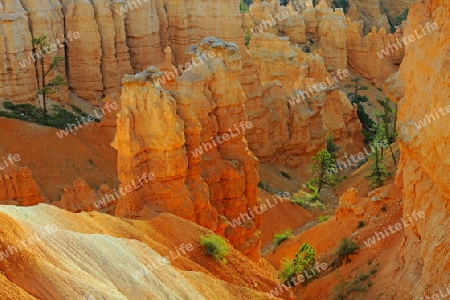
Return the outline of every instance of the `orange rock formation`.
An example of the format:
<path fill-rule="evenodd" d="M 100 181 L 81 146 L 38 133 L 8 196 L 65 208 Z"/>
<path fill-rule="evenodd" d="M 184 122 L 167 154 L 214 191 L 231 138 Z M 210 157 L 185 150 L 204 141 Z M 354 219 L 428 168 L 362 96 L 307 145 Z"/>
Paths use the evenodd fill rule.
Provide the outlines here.
<path fill-rule="evenodd" d="M 227 237 L 235 247 L 256 260 L 259 256 L 261 217 L 257 216 L 236 227 L 230 227 L 228 223 L 247 213 L 248 209 L 258 204 L 256 196 L 258 177 L 256 169 L 257 160 L 248 149 L 242 126 L 247 120 L 244 107 L 245 98 L 238 80 L 240 69 L 240 52 L 236 45 L 212 38 L 208 38 L 189 50 L 194 61 L 200 62 L 202 53 L 215 52 L 214 56 L 193 67 L 178 79 L 178 89 L 173 97 L 159 85 L 158 80 L 163 74 L 153 67 L 135 75 L 124 77 L 121 108 L 117 123 L 117 133 L 113 145 L 118 151 L 118 170 L 122 188 L 134 180 L 138 181 L 142 174 L 151 172 L 155 174 L 155 179 L 121 198 L 116 209 L 116 215 L 140 218 L 144 218 L 154 211 L 165 211 L 196 222 Z M 225 141 L 216 139 L 223 136 Z"/>

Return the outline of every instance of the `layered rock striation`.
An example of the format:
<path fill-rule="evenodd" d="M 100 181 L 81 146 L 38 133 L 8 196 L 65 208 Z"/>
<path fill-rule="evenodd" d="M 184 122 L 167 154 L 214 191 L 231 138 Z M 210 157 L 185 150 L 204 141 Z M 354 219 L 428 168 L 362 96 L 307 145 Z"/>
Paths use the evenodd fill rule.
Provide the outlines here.
<path fill-rule="evenodd" d="M 402 247 L 400 251 L 401 267 L 396 278 L 397 295 L 410 298 L 420 295 L 431 295 L 439 293 L 450 280 L 449 255 L 448 251 L 450 223 L 448 216 L 450 210 L 449 167 L 448 151 L 450 138 L 449 124 L 450 66 L 450 6 L 448 2 L 436 0 L 427 0 L 413 4 L 411 8 L 405 30 L 405 35 L 413 34 L 428 22 L 437 22 L 438 29 L 407 46 L 405 57 L 398 74 L 393 75 L 387 82 L 387 87 L 391 97 L 398 101 L 398 121 L 399 137 L 402 155 L 396 182 L 403 192 L 404 205 L 403 214 L 404 219 L 412 216 L 414 212 L 422 211 L 426 213 L 425 220 L 406 228 Z"/>
<path fill-rule="evenodd" d="M 259 259 L 261 216 L 242 218 L 250 208 L 258 205 L 256 194 L 258 181 L 256 157 L 249 151 L 244 131 L 253 124 L 248 123 L 244 105 L 245 97 L 238 79 L 241 68 L 241 55 L 237 46 L 214 38 L 207 38 L 190 49 L 193 67 L 178 78 L 178 89 L 172 95 L 160 86 L 159 81 L 163 74 L 156 68 L 152 67 L 138 74 L 124 77 L 121 108 L 117 121 L 117 132 L 113 145 L 118 151 L 118 165 L 119 179 L 124 187 L 134 180 L 138 182 L 143 173 L 154 173 L 154 179 L 122 197 L 119 201 L 115 211 L 116 215 L 138 218 L 148 217 L 152 211 L 166 211 L 195 222 L 227 237 L 238 250 L 254 259 Z M 202 54 L 214 52 L 210 59 L 202 59 Z M 239 223 L 236 227 L 235 220 Z"/>
<path fill-rule="evenodd" d="M 295 168 L 305 165 L 310 157 L 323 147 L 325 142 L 324 137 L 331 129 L 339 146 L 343 149 L 347 149 L 359 139 L 358 133 L 362 129 L 355 110 L 347 98 L 346 94 L 339 89 L 338 83 L 348 81 L 350 73 L 346 73 L 347 77 L 342 74 L 347 70 L 339 70 L 340 78 L 335 74 L 338 70 L 328 73 L 324 63 L 324 59 L 317 53 L 306 53 L 296 47 L 292 47 L 287 38 L 282 38 L 266 33 L 262 33 L 254 36 L 250 42 L 249 49 L 262 82 L 262 92 L 259 98 L 248 100 L 246 107 L 250 121 L 254 124 L 254 128 L 248 130 L 247 137 L 249 141 L 250 148 L 261 161 L 267 164 L 280 164 Z M 317 88 L 321 83 L 323 88 Z"/>

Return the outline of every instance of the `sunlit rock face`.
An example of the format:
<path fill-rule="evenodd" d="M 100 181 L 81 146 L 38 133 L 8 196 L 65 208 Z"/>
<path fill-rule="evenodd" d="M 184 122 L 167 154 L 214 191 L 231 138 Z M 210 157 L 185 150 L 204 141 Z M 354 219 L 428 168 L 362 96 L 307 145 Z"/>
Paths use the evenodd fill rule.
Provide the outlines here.
<path fill-rule="evenodd" d="M 195 222 L 225 236 L 243 253 L 255 259 L 259 259 L 261 216 L 256 216 L 235 227 L 228 225 L 258 203 L 256 198 L 258 179 L 256 158 L 248 148 L 244 132 L 253 125 L 248 122 L 244 107 L 245 97 L 238 79 L 241 66 L 241 55 L 236 45 L 213 38 L 207 38 L 189 50 L 192 57 L 192 67 L 178 79 L 178 89 L 172 96 L 158 84 L 163 73 L 153 67 L 135 75 L 124 77 L 120 112 L 117 121 L 117 132 L 113 145 L 118 151 L 118 171 L 122 189 L 133 183 L 144 182 L 138 188 L 120 198 L 116 210 L 116 215 L 137 218 L 145 218 L 151 216 L 152 211 L 166 211 Z M 147 183 L 141 177 L 147 173 Z M 148 178 L 152 172 L 155 178 Z"/>
<path fill-rule="evenodd" d="M 437 28 L 426 35 L 407 46 L 405 57 L 399 72 L 391 77 L 386 85 L 391 97 L 399 101 L 398 125 L 401 150 L 401 161 L 395 184 L 403 189 L 404 210 L 403 214 L 404 218 L 412 217 L 415 212 L 422 211 L 426 213 L 425 219 L 405 228 L 405 236 L 401 254 L 402 266 L 397 277 L 398 295 L 409 298 L 426 293 L 431 296 L 450 281 L 448 245 L 448 233 L 450 226 L 448 215 L 450 208 L 449 170 L 450 164 L 448 150 L 450 145 L 449 116 L 450 109 L 448 99 L 450 92 L 450 23 L 450 5 L 442 1 L 428 0 L 423 3 L 416 3 L 411 7 L 404 35 L 414 34 L 414 30 L 425 29 L 428 22 L 436 22 Z"/>

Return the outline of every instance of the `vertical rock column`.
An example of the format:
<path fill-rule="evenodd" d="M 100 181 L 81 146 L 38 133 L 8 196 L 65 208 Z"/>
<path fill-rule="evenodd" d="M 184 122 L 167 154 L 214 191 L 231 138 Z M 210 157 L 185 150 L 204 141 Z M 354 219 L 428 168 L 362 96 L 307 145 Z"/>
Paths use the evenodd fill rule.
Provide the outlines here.
<path fill-rule="evenodd" d="M 36 72 L 33 59 L 31 57 L 32 53 L 31 36 L 28 26 L 28 15 L 18 0 L 5 0 L 0 8 L 0 99 L 19 102 L 24 101 L 30 101 L 35 99 L 37 86 L 36 79 Z M 17 32 L 22 33 L 23 38 L 17 39 Z"/>
<path fill-rule="evenodd" d="M 227 237 L 234 246 L 244 254 L 255 260 L 259 259 L 261 215 L 249 213 L 257 205 L 257 186 L 259 179 L 257 172 L 257 159 L 249 149 L 243 128 L 251 127 L 245 111 L 245 96 L 238 79 L 241 68 L 241 55 L 237 45 L 214 38 L 206 38 L 188 51 L 193 57 L 192 62 L 195 66 L 180 77 L 176 96 L 179 114 L 185 122 L 186 147 L 189 160 L 188 180 L 190 190 L 197 193 L 195 204 L 199 223 L 209 220 L 217 210 L 218 215 L 216 232 Z M 207 208 L 209 204 L 204 202 L 201 196 L 206 187 L 209 192 L 209 201 L 214 209 L 211 214 Z M 197 149 L 203 149 L 203 154 L 195 153 Z M 199 58 L 202 54 L 207 58 L 203 60 Z M 235 220 L 240 221 L 237 226 Z M 225 140 L 225 134 L 229 139 Z M 250 218 L 246 217 L 247 212 Z"/>
<path fill-rule="evenodd" d="M 112 146 L 118 150 L 118 176 L 121 183 L 121 197 L 115 211 L 116 215 L 121 216 L 139 218 L 147 218 L 150 211 L 145 208 L 160 212 L 169 212 L 189 220 L 195 220 L 193 206 L 185 183 L 188 163 L 185 149 L 184 126 L 183 122 L 176 113 L 176 104 L 174 99 L 158 85 L 157 79 L 163 75 L 155 68 L 150 68 L 135 75 L 128 75 L 122 80 L 123 86 L 121 104 L 121 110 L 118 115 L 117 124 L 117 133 Z M 142 179 L 144 175 L 154 173 L 154 180 Z M 133 184 L 133 191 L 126 192 L 126 186 Z"/>

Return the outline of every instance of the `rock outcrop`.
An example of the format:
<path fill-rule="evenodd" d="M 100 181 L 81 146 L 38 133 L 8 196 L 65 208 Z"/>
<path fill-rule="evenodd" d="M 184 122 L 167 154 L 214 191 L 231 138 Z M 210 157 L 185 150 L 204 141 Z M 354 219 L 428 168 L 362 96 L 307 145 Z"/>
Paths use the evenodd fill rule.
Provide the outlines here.
<path fill-rule="evenodd" d="M 213 38 L 206 38 L 196 46 L 190 48 L 192 59 L 192 67 L 178 78 L 178 88 L 173 97 L 159 85 L 158 80 L 164 75 L 156 68 L 152 67 L 138 74 L 124 78 L 121 107 L 117 122 L 117 133 L 113 145 L 118 151 L 118 171 L 122 189 L 144 174 L 154 173 L 154 178 L 136 190 L 125 195 L 120 199 L 116 208 L 116 215 L 138 218 L 144 218 L 150 215 L 152 211 L 165 211 L 196 222 L 228 238 L 233 245 L 243 253 L 254 259 L 259 259 L 261 216 L 256 216 L 248 220 L 242 219 L 242 215 L 247 214 L 248 209 L 258 204 L 256 196 L 258 180 L 256 168 L 258 162 L 248 148 L 244 133 L 252 124 L 247 122 L 244 105 L 245 97 L 238 80 L 241 67 L 241 55 L 236 45 Z M 201 55 L 214 52 L 213 58 L 202 60 Z M 239 225 L 234 224 L 237 219 Z"/>
<path fill-rule="evenodd" d="M 344 71 L 339 69 L 341 76 L 337 77 L 334 73 L 328 73 L 324 63 L 324 59 L 318 54 L 307 54 L 296 47 L 292 47 L 286 38 L 282 38 L 266 33 L 262 33 L 254 36 L 250 42 L 249 49 L 263 84 L 261 97 L 247 101 L 246 110 L 254 127 L 248 131 L 247 136 L 250 148 L 261 161 L 267 164 L 280 164 L 295 168 L 308 164 L 309 157 L 315 154 L 325 143 L 324 137 L 331 128 L 338 145 L 343 149 L 348 149 L 358 138 L 357 133 L 362 129 L 355 110 L 346 96 L 335 84 L 334 74 L 338 81 L 346 81 L 351 78 L 342 75 Z M 323 89 L 317 89 L 318 84 L 326 85 Z"/>
<path fill-rule="evenodd" d="M 19 0 L 4 3 L 0 8 L 0 98 L 20 102 L 34 99 L 37 87 L 36 77 L 36 73 L 33 62 L 31 58 L 32 52 L 31 39 L 31 35 L 28 30 L 28 18 L 25 9 L 21 6 Z M 27 60 L 30 60 L 30 65 L 25 64 L 22 68 L 18 61 Z M 23 35 L 24 39 L 18 39 L 15 33 L 20 31 Z"/>
<path fill-rule="evenodd" d="M 81 179 L 77 179 L 73 184 L 74 185 L 65 187 L 63 196 L 60 201 L 51 202 L 53 205 L 72 212 L 79 212 L 83 211 L 87 212 L 92 211 L 100 211 L 105 213 L 109 213 L 113 212 L 113 209 L 116 204 L 116 198 L 114 195 L 114 191 L 107 185 L 102 185 L 98 191 L 91 189 L 85 181 Z"/>
<path fill-rule="evenodd" d="M 24 206 L 29 206 L 44 202 L 41 192 L 36 182 L 33 178 L 30 170 L 26 167 L 19 167 L 15 165 L 10 165 L 0 171 L 0 204 L 6 204 Z"/>
<path fill-rule="evenodd" d="M 419 211 L 425 211 L 425 220 L 420 223 L 416 222 L 405 230 L 403 245 L 400 251 L 401 267 L 396 278 L 397 296 L 411 298 L 417 295 L 434 295 L 450 281 L 449 254 L 447 249 L 449 242 L 448 233 L 450 229 L 448 214 L 450 210 L 450 191 L 448 183 L 450 179 L 450 163 L 447 150 L 450 146 L 450 133 L 448 129 L 450 108 L 448 98 L 450 94 L 450 51 L 450 6 L 448 2 L 436 0 L 415 3 L 411 8 L 405 30 L 405 36 L 412 34 L 428 22 L 435 22 L 438 28 L 407 46 L 405 57 L 398 73 L 390 79 L 388 89 L 390 96 L 398 101 L 398 121 L 399 137 L 402 156 L 395 183 L 403 190 L 404 208 L 402 216 L 406 219 Z M 397 83 L 400 79 L 402 84 Z"/>

